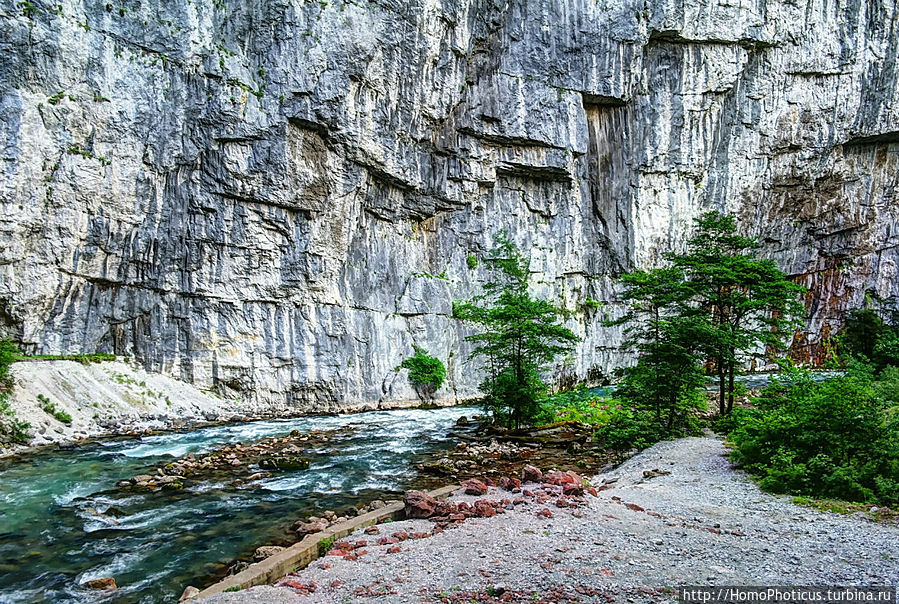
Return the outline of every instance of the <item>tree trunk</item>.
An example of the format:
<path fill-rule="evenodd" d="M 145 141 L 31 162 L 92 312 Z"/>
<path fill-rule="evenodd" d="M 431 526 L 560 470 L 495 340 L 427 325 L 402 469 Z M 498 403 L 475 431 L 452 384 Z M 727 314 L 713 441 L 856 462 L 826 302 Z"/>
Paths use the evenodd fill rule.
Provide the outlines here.
<path fill-rule="evenodd" d="M 728 401 L 727 410 L 729 414 L 733 409 L 734 399 L 735 365 L 735 361 L 730 361 L 729 364 L 729 377 L 728 375 L 729 385 Z"/>
<path fill-rule="evenodd" d="M 726 414 L 725 389 L 725 375 L 724 362 L 722 357 L 719 357 L 716 362 L 717 368 L 719 387 L 719 414 L 722 418 Z"/>

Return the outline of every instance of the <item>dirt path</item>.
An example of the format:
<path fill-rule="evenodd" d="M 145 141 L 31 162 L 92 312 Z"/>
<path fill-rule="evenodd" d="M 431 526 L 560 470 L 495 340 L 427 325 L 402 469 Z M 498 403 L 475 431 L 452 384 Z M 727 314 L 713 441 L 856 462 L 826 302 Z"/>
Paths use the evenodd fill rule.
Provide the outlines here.
<path fill-rule="evenodd" d="M 529 501 L 497 517 L 466 520 L 462 525 L 425 539 L 401 542 L 399 553 L 388 553 L 389 546 L 374 546 L 375 537 L 359 532 L 346 541 L 369 540 L 368 553 L 353 561 L 328 556 L 288 579 L 306 588 L 260 587 L 209 599 L 219 603 L 272 602 L 320 603 L 369 601 L 396 602 L 470 601 L 503 592 L 512 601 L 598 601 L 643 602 L 672 600 L 673 596 L 656 587 L 690 585 L 896 585 L 899 581 L 899 527 L 874 524 L 865 518 L 818 512 L 793 505 L 788 498 L 763 494 L 743 473 L 731 469 L 721 440 L 707 436 L 660 443 L 626 462 L 614 471 L 592 479 L 593 485 L 611 484 L 577 510 Z M 434 525 L 425 519 L 381 525 L 382 536 L 397 531 L 429 531 Z M 510 494 L 492 489 L 485 497 L 500 500 Z M 643 472 L 657 469 L 671 473 L 645 478 Z M 477 498 L 456 494 L 453 501 L 471 501 Z M 538 515 L 544 508 L 553 511 L 550 519 Z"/>

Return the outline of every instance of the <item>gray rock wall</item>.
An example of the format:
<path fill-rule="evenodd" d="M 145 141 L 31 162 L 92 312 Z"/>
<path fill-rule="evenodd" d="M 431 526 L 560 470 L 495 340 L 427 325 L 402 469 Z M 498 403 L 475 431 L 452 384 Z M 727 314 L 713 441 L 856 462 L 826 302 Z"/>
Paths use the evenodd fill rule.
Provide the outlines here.
<path fill-rule="evenodd" d="M 693 217 L 710 207 L 739 214 L 746 231 L 763 239 L 768 254 L 810 288 L 811 333 L 796 342 L 801 356 L 814 358 L 843 310 L 875 297 L 891 303 L 897 299 L 899 124 L 897 3 L 800 1 L 464 0 L 173 0 L 2 1 L 0 12 L 0 145 L 0 329 L 35 353 L 106 351 L 135 356 L 146 366 L 224 393 L 299 409 L 334 410 L 407 402 L 416 396 L 397 366 L 418 343 L 449 364 L 444 399 L 474 394 L 478 373 L 465 363 L 464 328 L 451 319 L 451 302 L 475 293 L 487 274 L 466 264 L 470 253 L 481 258 L 500 229 L 531 254 L 535 293 L 561 298 L 583 343 L 558 372 L 592 378 L 624 361 L 616 350 L 621 333 L 600 327 L 603 316 L 616 314 L 613 279 L 620 271 L 649 265 L 684 241 Z M 584 307 L 587 297 L 608 303 L 600 310 Z"/>

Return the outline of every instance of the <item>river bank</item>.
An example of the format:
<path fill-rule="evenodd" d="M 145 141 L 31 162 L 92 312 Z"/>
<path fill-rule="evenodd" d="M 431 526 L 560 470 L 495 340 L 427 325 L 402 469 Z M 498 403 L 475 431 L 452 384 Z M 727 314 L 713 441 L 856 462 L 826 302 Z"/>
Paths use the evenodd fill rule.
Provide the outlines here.
<path fill-rule="evenodd" d="M 426 538 L 380 544 L 376 536 L 360 531 L 342 539 L 367 553 L 330 555 L 273 585 L 217 595 L 202 601 L 219 604 L 352 602 L 379 595 L 379 602 L 459 602 L 482 601 L 542 602 L 658 602 L 675 600 L 676 585 L 893 585 L 899 582 L 899 526 L 876 524 L 862 514 L 845 516 L 798 507 L 787 497 L 766 494 L 728 462 L 722 440 L 710 437 L 661 442 L 610 471 L 590 478 L 598 497 L 587 496 L 576 506 L 557 506 L 560 496 L 544 499 L 538 494 L 513 496 L 494 486 L 481 496 L 466 495 L 461 489 L 448 500 L 456 503 L 513 498 L 503 514 L 468 519 L 435 534 L 433 521 L 416 519 L 379 526 L 381 534 L 429 534 Z"/>
<path fill-rule="evenodd" d="M 38 451 L 43 446 L 76 444 L 111 437 L 144 435 L 170 431 L 181 431 L 237 422 L 316 415 L 302 412 L 285 402 L 261 401 L 224 398 L 163 374 L 149 372 L 138 366 L 121 360 L 84 363 L 68 360 L 39 360 L 13 363 L 11 370 L 14 386 L 9 399 L 11 409 L 19 419 L 30 423 L 32 438 L 27 445 L 17 445 L 0 449 L 0 457 Z M 349 405 L 340 411 L 348 413 L 387 409 L 400 409 L 420 406 L 418 399 Z M 447 398 L 436 402 L 445 405 L 458 402 Z"/>
<path fill-rule="evenodd" d="M 333 510 L 337 518 L 358 507 L 401 497 L 405 489 L 432 488 L 442 480 L 416 472 L 415 466 L 453 448 L 458 442 L 447 437 L 459 418 L 472 410 L 455 407 L 430 410 L 412 409 L 246 422 L 136 438 L 103 440 L 67 450 L 45 449 L 24 457 L 27 463 L 0 460 L 0 573 L 0 601 L 81 603 L 109 599 L 116 602 L 176 602 L 186 584 L 203 588 L 240 566 L 240 561 L 252 561 L 259 546 L 285 546 L 300 539 L 300 527 L 312 516 L 327 518 Z M 237 480 L 231 475 L 219 475 L 217 466 L 210 475 L 188 473 L 179 490 L 146 484 L 133 489 L 116 486 L 125 479 L 147 474 L 193 456 L 202 466 L 207 454 L 219 451 L 229 458 L 237 443 L 272 443 L 287 438 L 310 463 L 307 469 L 266 471 L 271 475 Z M 88 581 L 114 576 L 118 588 L 112 597 L 86 587 Z M 310 438 L 305 443 L 290 435 L 295 431 Z"/>

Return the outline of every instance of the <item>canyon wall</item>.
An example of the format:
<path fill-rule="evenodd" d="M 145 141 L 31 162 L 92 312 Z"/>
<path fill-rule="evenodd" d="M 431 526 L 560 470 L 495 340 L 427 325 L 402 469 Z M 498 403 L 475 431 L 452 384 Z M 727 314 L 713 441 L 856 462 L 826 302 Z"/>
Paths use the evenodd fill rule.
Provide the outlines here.
<path fill-rule="evenodd" d="M 466 362 L 465 327 L 451 318 L 452 301 L 476 294 L 487 276 L 482 260 L 500 229 L 531 256 L 534 293 L 562 301 L 571 327 L 584 339 L 556 378 L 598 379 L 620 363 L 620 332 L 600 326 L 616 312 L 614 277 L 624 270 L 649 266 L 686 239 L 692 218 L 708 208 L 736 213 L 746 233 L 761 238 L 766 254 L 807 287 L 812 329 L 796 343 L 800 357 L 814 359 L 844 310 L 867 303 L 893 304 L 899 295 L 896 271 L 899 218 L 899 104 L 897 60 L 899 18 L 896 3 L 855 0 L 320 0 L 33 0 L 0 2 L 0 145 L 0 337 L 12 337 L 31 353 L 115 352 L 208 390 L 303 411 L 359 408 L 407 402 L 416 396 L 398 365 L 419 344 L 448 363 L 444 400 L 474 395 L 479 373 Z"/>

